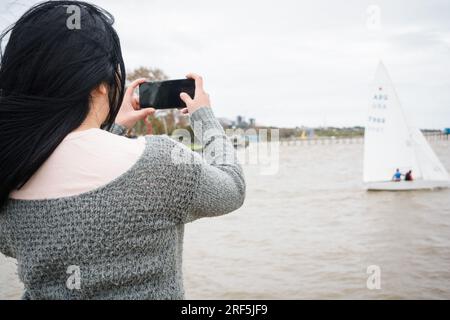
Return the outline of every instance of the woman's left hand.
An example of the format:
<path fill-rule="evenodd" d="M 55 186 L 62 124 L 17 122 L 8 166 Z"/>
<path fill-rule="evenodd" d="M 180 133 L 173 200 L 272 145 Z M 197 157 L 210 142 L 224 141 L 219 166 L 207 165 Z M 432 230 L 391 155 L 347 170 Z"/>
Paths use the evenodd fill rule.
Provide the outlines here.
<path fill-rule="evenodd" d="M 147 108 L 141 109 L 139 103 L 139 97 L 134 94 L 134 90 L 143 82 L 148 81 L 144 78 L 140 78 L 132 82 L 125 92 L 123 101 L 119 111 L 115 120 L 116 123 L 130 129 L 134 126 L 136 122 L 149 116 L 154 114 L 155 110 L 154 108 Z"/>

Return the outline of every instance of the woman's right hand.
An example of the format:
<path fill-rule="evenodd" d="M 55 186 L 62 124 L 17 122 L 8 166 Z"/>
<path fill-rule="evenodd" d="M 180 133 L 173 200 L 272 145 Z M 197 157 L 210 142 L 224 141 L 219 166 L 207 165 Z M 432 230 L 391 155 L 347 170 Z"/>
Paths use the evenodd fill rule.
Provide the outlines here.
<path fill-rule="evenodd" d="M 188 114 L 186 113 L 192 114 L 197 110 L 203 107 L 210 107 L 210 101 L 209 96 L 204 90 L 203 85 L 203 81 L 202 77 L 198 75 L 193 73 L 189 73 L 186 78 L 195 80 L 195 89 L 194 100 L 188 94 L 184 92 L 180 93 L 180 97 L 186 104 L 187 108 L 181 109 L 182 114 Z"/>
<path fill-rule="evenodd" d="M 155 108 L 147 108 L 141 109 L 139 103 L 139 97 L 134 95 L 134 91 L 138 86 L 146 81 L 146 78 L 141 78 L 132 82 L 126 90 L 121 107 L 116 117 L 115 121 L 119 124 L 127 128 L 127 129 L 131 129 L 140 119 L 145 119 L 149 116 L 155 113 Z"/>

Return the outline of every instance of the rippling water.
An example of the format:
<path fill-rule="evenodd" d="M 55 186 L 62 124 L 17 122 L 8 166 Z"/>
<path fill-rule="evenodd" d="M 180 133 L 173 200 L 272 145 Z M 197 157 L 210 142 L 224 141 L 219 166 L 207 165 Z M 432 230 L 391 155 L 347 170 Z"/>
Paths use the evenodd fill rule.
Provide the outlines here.
<path fill-rule="evenodd" d="M 450 190 L 402 192 L 365 192 L 361 183 L 362 144 L 335 144 L 328 145 L 280 146 L 280 169 L 276 175 L 263 176 L 255 166 L 245 166 L 248 189 L 246 202 L 242 208 L 228 216 L 197 221 L 186 226 L 184 253 L 184 273 L 186 296 L 190 299 L 281 299 L 316 298 L 320 299 L 365 298 L 385 299 L 408 298 L 450 298 Z M 0 256 L 0 298 L 18 298 L 22 287 L 16 278 L 14 261 Z M 378 265 L 381 271 L 381 289 L 367 290 L 367 268 L 371 265 Z M 450 171 L 450 141 L 436 141 L 431 144 L 446 167 Z"/>

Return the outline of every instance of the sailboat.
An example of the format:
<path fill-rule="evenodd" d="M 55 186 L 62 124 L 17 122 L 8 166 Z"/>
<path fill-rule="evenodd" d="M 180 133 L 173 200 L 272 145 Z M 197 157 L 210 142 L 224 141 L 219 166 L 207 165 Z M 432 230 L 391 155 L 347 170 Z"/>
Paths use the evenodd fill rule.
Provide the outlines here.
<path fill-rule="evenodd" d="M 366 189 L 371 190 L 406 190 L 433 189 L 450 187 L 450 176 L 436 155 L 419 129 L 411 126 L 402 108 L 390 77 L 384 64 L 380 61 L 371 90 L 371 101 L 366 122 L 364 138 L 364 157 L 363 178 Z M 393 181 L 393 176 L 397 169 L 404 174 L 412 169 L 413 181 Z"/>

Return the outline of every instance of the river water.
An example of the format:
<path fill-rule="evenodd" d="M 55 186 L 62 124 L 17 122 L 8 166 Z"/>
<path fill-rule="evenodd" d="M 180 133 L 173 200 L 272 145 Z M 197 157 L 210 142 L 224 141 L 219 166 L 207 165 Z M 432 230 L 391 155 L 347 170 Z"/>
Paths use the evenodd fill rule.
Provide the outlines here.
<path fill-rule="evenodd" d="M 184 253 L 184 273 L 186 298 L 193 299 L 359 299 L 450 298 L 450 190 L 402 192 L 365 192 L 362 183 L 362 143 L 346 144 L 279 146 L 279 170 L 274 174 L 262 175 L 258 165 L 246 164 L 247 196 L 244 206 L 234 213 L 221 217 L 197 221 L 186 226 Z M 0 298 L 11 299 L 20 297 L 22 287 L 16 276 L 14 260 L 0 256 Z M 450 172 L 450 141 L 433 141 L 431 145 Z M 366 285 L 370 276 L 370 284 L 379 283 L 379 288 Z M 256 146 L 251 146 L 245 153 L 255 151 Z"/>

